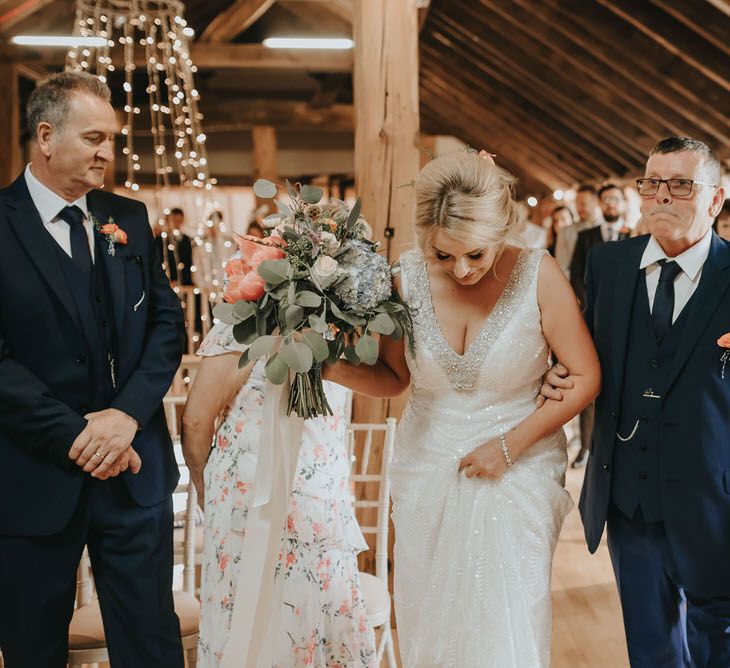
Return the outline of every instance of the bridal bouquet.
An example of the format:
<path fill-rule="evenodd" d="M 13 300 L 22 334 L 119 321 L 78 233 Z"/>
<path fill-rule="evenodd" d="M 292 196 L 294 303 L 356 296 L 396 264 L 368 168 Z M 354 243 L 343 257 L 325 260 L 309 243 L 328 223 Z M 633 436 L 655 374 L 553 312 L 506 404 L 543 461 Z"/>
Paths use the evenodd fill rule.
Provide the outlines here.
<path fill-rule="evenodd" d="M 321 365 L 326 362 L 333 363 L 343 355 L 353 364 L 376 364 L 379 344 L 373 334 L 387 335 L 397 339 L 404 335 L 412 347 L 410 312 L 393 289 L 390 266 L 377 252 L 378 244 L 370 241 L 371 229 L 360 215 L 360 200 L 351 209 L 339 199 L 320 204 L 324 192 L 318 187 L 297 184 L 293 186 L 287 181 L 286 187 L 292 203 L 275 202 L 279 211 L 271 217 L 278 223 L 270 236 L 262 239 L 247 236 L 239 239 L 240 255 L 226 264 L 227 284 L 224 295 L 225 303 L 218 305 L 213 313 L 219 320 L 232 325 L 236 341 L 250 346 L 242 355 L 239 367 L 266 356 L 265 374 L 274 385 L 283 385 L 294 372 L 288 403 L 288 414 L 295 412 L 304 419 L 332 413 L 322 386 Z M 259 178 L 254 185 L 255 195 L 267 199 L 277 198 L 277 185 Z"/>

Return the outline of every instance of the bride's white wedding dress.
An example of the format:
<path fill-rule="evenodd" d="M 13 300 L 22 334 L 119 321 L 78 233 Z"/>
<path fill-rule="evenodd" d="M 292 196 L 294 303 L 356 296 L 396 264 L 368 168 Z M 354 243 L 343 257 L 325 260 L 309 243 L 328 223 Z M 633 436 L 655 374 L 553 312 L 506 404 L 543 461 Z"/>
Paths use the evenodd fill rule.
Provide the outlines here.
<path fill-rule="evenodd" d="M 417 250 L 401 257 L 403 298 L 414 310 L 415 360 L 408 355 L 412 384 L 411 396 L 399 427 L 392 470 L 393 519 L 395 527 L 395 606 L 401 655 L 405 668 L 532 668 L 549 666 L 551 627 L 550 582 L 552 558 L 561 526 L 573 502 L 563 486 L 568 454 L 562 429 L 532 446 L 500 480 L 470 479 L 458 471 L 459 459 L 500 432 L 510 430 L 532 412 L 549 356 L 537 301 L 537 275 L 544 250 L 522 250 L 500 299 L 464 355 L 457 355 L 448 344 L 435 318 L 425 261 Z"/>

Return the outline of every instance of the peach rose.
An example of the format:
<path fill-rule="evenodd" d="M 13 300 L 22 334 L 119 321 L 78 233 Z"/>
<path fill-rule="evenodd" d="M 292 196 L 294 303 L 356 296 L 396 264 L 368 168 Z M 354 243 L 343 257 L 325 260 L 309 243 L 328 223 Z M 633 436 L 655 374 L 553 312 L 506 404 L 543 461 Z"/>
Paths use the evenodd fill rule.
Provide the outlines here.
<path fill-rule="evenodd" d="M 277 246 L 271 245 L 261 246 L 251 257 L 249 263 L 251 268 L 255 270 L 263 261 L 270 260 L 275 260 L 283 258 L 285 255 L 283 250 Z"/>
<path fill-rule="evenodd" d="M 119 229 L 117 225 L 113 223 L 108 223 L 100 227 L 100 232 L 105 235 L 110 235 L 115 233 Z"/>
<path fill-rule="evenodd" d="M 250 268 L 246 262 L 241 259 L 234 258 L 228 261 L 225 266 L 225 273 L 230 278 L 236 277 L 241 278 L 248 272 Z"/>
<path fill-rule="evenodd" d="M 256 301 L 264 295 L 265 291 L 265 281 L 257 273 L 252 271 L 245 276 L 240 282 L 239 287 L 241 298 L 247 301 Z"/>
<path fill-rule="evenodd" d="M 114 241 L 121 245 L 126 245 L 128 240 L 126 232 L 120 228 L 116 228 L 118 229 L 114 232 Z"/>
<path fill-rule="evenodd" d="M 250 235 L 241 236 L 235 235 L 242 255 L 244 260 L 248 262 L 253 255 L 258 251 L 261 246 L 258 242 L 258 238 Z"/>
<path fill-rule="evenodd" d="M 717 342 L 720 347 L 730 349 L 730 331 L 719 338 Z"/>

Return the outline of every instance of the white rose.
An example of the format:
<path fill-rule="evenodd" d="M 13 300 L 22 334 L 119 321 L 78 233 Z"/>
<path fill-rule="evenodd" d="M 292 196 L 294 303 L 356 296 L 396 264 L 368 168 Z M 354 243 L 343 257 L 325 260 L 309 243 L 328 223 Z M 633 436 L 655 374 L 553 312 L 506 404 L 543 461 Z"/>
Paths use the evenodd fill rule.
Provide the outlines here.
<path fill-rule="evenodd" d="M 365 219 L 359 217 L 358 222 L 359 227 L 360 225 L 360 234 L 363 239 L 371 240 L 373 233 L 371 226 L 367 223 Z"/>
<path fill-rule="evenodd" d="M 333 252 L 340 248 L 340 243 L 336 236 L 329 232 L 320 232 L 320 237 L 321 245 L 329 252 Z"/>
<path fill-rule="evenodd" d="M 325 255 L 320 255 L 315 262 L 312 268 L 312 274 L 318 281 L 322 287 L 326 287 L 331 284 L 337 277 L 339 269 L 339 263 L 334 259 Z"/>

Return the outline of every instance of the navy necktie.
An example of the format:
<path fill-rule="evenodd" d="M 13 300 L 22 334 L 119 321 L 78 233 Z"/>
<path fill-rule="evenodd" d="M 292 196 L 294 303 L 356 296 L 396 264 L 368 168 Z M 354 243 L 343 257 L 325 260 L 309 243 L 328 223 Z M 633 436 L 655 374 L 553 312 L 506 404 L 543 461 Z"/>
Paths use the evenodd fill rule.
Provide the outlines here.
<path fill-rule="evenodd" d="M 75 263 L 86 273 L 90 272 L 92 265 L 92 261 L 88 237 L 84 222 L 85 215 L 81 209 L 77 206 L 67 206 L 59 212 L 58 217 L 69 224 L 70 230 L 71 256 Z"/>
<path fill-rule="evenodd" d="M 672 325 L 675 298 L 674 289 L 674 281 L 678 274 L 682 271 L 679 265 L 674 261 L 660 260 L 661 270 L 654 301 L 652 314 L 655 336 L 657 343 L 661 343 L 669 331 Z"/>

